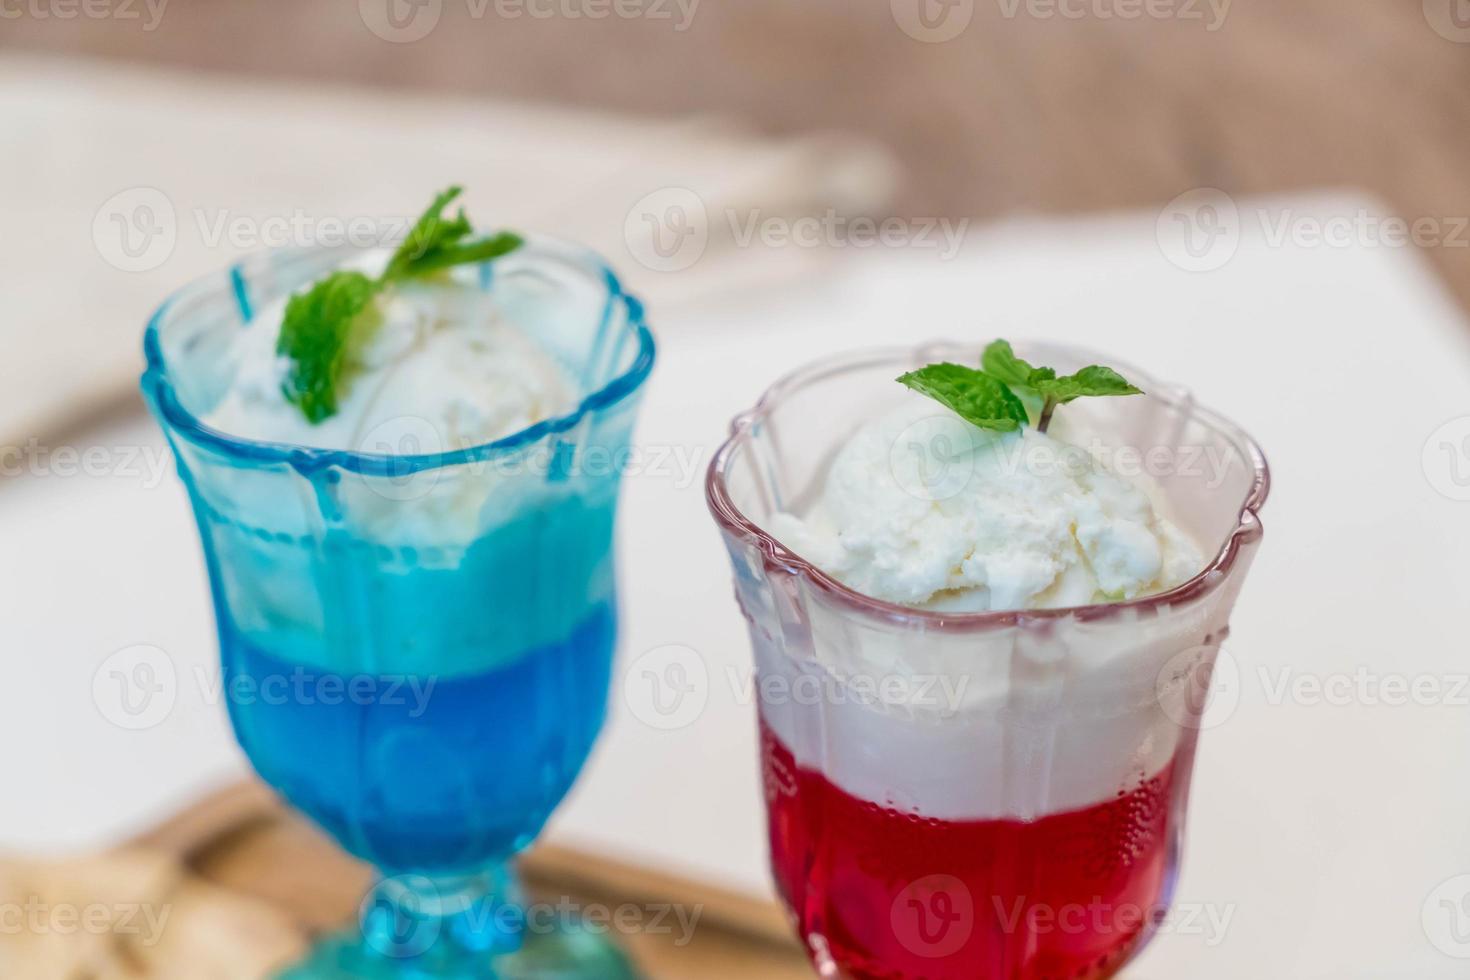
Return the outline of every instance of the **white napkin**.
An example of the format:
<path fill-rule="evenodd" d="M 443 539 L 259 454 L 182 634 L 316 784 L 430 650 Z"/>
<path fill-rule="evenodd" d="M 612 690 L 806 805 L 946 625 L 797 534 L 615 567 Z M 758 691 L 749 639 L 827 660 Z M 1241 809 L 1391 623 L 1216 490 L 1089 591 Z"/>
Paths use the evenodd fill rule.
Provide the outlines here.
<path fill-rule="evenodd" d="M 754 288 L 777 278 L 806 274 L 829 253 L 816 248 L 771 251 L 739 247 L 751 219 L 879 213 L 890 194 L 896 172 L 885 152 L 839 135 L 780 141 L 758 138 L 718 119 L 651 121 L 567 109 L 441 96 L 327 88 L 7 53 L 0 67 L 0 339 L 0 447 L 45 439 L 130 399 L 141 366 L 140 341 L 146 318 L 172 289 L 281 238 L 307 243 L 347 234 L 387 235 L 423 210 L 434 191 L 463 183 L 467 211 L 480 225 L 541 232 L 584 242 L 605 254 L 656 311 L 715 288 Z M 702 238 L 670 260 L 650 250 L 649 217 L 671 223 L 663 232 L 675 244 L 691 208 L 704 211 Z"/>

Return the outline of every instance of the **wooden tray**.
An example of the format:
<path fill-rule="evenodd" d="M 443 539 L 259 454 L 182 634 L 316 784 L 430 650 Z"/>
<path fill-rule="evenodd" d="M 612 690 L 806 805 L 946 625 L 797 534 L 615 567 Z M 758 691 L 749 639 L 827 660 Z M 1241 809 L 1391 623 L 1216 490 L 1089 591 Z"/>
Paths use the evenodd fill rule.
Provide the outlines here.
<path fill-rule="evenodd" d="M 114 917 L 111 930 L 38 928 L 18 937 L 0 934 L 0 976 L 73 980 L 261 978 L 299 957 L 316 935 L 354 925 L 359 903 L 372 881 L 371 869 L 346 855 L 259 784 L 243 784 L 218 793 L 110 854 L 61 864 L 0 862 L 0 887 L 12 894 L 27 894 L 50 910 L 68 905 L 108 908 Z M 520 864 L 532 897 L 606 906 L 680 904 L 699 913 L 691 938 L 681 943 L 680 930 L 619 933 L 616 937 L 649 980 L 744 978 L 809 979 L 812 975 L 777 906 L 565 848 L 545 846 L 534 849 Z M 151 930 L 133 905 L 144 905 L 161 927 Z"/>

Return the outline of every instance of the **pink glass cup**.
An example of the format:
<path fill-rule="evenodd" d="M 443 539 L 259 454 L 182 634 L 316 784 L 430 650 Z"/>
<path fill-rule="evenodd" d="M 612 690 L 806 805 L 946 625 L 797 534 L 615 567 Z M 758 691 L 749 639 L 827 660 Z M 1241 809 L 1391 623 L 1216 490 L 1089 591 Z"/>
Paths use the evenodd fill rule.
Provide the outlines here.
<path fill-rule="evenodd" d="M 796 554 L 769 532 L 774 514 L 803 511 L 816 496 L 837 447 L 862 423 L 914 396 L 893 381 L 900 373 L 939 359 L 978 365 L 982 346 L 941 343 L 837 356 L 788 375 L 736 420 L 708 475 L 708 504 L 724 533 L 754 651 L 772 868 L 779 891 L 819 974 L 829 977 L 993 980 L 1081 980 L 1112 975 L 1149 940 L 1169 906 L 1178 866 L 1193 760 L 1211 675 L 1232 608 L 1263 531 L 1257 515 L 1268 493 L 1268 469 L 1261 451 L 1240 428 L 1194 403 L 1188 393 L 1118 364 L 1148 395 L 1074 402 L 1064 408 L 1068 433 L 1089 433 L 1085 448 L 1121 474 L 1148 484 L 1168 516 L 1199 543 L 1207 561 L 1200 574 L 1167 593 L 1102 605 L 1034 611 L 939 613 L 895 605 L 856 593 Z M 1073 348 L 1031 345 L 1020 356 L 1067 371 L 1105 359 Z M 931 493 L 953 484 L 953 473 L 936 473 Z"/>

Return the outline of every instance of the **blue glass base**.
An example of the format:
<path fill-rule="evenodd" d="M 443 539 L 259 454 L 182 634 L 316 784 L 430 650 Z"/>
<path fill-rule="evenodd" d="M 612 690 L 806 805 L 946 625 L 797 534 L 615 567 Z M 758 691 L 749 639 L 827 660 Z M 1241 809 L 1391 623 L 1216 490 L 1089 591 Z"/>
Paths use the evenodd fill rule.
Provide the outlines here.
<path fill-rule="evenodd" d="M 531 936 L 516 952 L 471 957 L 458 950 L 427 951 L 415 957 L 399 959 L 381 955 L 356 932 L 323 940 L 306 961 L 283 972 L 278 980 L 641 980 L 629 960 L 605 938 L 571 927 Z"/>
<path fill-rule="evenodd" d="M 629 959 L 602 933 L 582 928 L 573 916 L 538 915 L 528 922 L 513 875 L 504 869 L 483 875 L 447 880 L 404 876 L 382 880 L 363 902 L 358 930 L 332 936 L 319 943 L 305 962 L 287 969 L 278 980 L 640 980 Z"/>

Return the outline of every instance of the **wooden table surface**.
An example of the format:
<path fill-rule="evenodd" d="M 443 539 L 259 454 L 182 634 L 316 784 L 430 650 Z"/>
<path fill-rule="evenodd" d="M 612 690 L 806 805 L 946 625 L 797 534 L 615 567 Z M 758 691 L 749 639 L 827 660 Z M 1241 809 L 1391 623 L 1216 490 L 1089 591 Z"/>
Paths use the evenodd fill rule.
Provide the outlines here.
<path fill-rule="evenodd" d="M 52 863 L 0 859 L 0 899 L 17 909 L 107 909 L 112 916 L 108 930 L 63 928 L 0 931 L 0 976 L 58 980 L 264 980 L 300 958 L 313 938 L 356 927 L 358 910 L 374 879 L 371 869 L 348 856 L 256 782 L 247 782 L 218 792 L 107 854 Z M 748 980 L 807 980 L 812 975 L 777 906 L 566 848 L 539 845 L 520 861 L 530 900 L 638 924 L 608 932 L 630 957 L 643 980 Z"/>
<path fill-rule="evenodd" d="M 436 29 L 413 43 L 386 42 L 366 28 L 360 10 L 386 0 L 194 0 L 166 6 L 152 30 L 144 19 L 25 17 L 6 20 L 0 47 L 12 45 L 315 80 L 471 92 L 657 114 L 725 113 L 777 132 L 845 129 L 879 138 L 902 158 L 910 176 L 898 210 L 905 214 L 990 216 L 1029 211 L 1063 212 L 1161 205 L 1187 189 L 1214 185 L 1236 196 L 1338 186 L 1367 190 L 1401 215 L 1450 223 L 1470 214 L 1470 184 L 1462 176 L 1470 162 L 1470 34 L 1450 19 L 1459 0 L 1347 3 L 1336 0 L 1158 0 L 1164 16 L 1129 19 L 1127 0 L 957 0 L 951 10 L 972 18 L 951 40 L 927 44 L 899 30 L 896 11 L 919 0 L 856 4 L 846 0 L 743 0 L 727 3 L 659 0 L 669 18 L 495 17 L 498 3 L 425 0 L 442 11 Z M 1447 235 L 1432 256 L 1463 302 L 1470 299 L 1470 235 Z"/>

